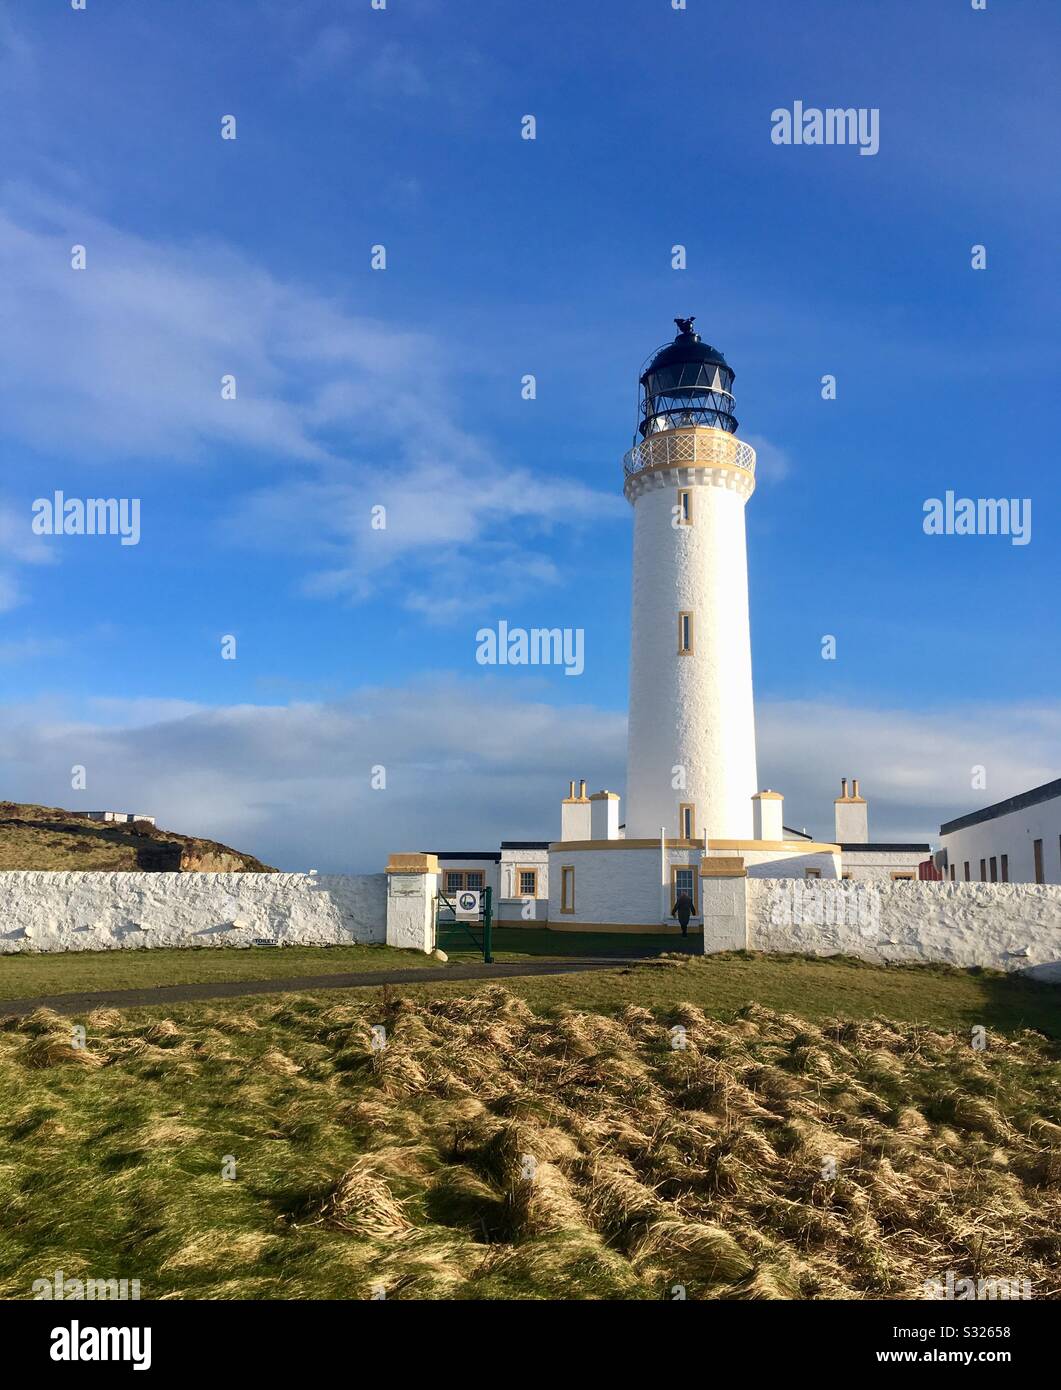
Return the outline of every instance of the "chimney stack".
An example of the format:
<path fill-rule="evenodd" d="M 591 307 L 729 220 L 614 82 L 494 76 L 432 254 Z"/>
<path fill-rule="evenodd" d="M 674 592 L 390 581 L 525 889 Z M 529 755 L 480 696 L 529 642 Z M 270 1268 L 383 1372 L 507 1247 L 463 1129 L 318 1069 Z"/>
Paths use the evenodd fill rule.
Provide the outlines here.
<path fill-rule="evenodd" d="M 603 840 L 619 840 L 619 795 L 607 790 L 602 790 L 590 797 L 591 819 L 591 837 L 594 841 Z"/>
<path fill-rule="evenodd" d="M 561 810 L 561 842 L 591 840 L 591 803 L 585 792 L 585 779 L 580 781 L 580 792 L 576 796 L 574 779 L 569 784 L 569 796 L 563 800 Z"/>
<path fill-rule="evenodd" d="M 848 791 L 848 778 L 842 778 L 842 795 L 834 801 L 835 825 L 835 842 L 841 844 L 865 844 L 869 842 L 868 827 L 868 807 L 865 799 L 859 795 L 859 780 L 852 777 L 850 795 Z"/>
<path fill-rule="evenodd" d="M 753 839 L 776 842 L 784 839 L 783 822 L 783 795 L 767 789 L 752 796 L 753 818 Z"/>

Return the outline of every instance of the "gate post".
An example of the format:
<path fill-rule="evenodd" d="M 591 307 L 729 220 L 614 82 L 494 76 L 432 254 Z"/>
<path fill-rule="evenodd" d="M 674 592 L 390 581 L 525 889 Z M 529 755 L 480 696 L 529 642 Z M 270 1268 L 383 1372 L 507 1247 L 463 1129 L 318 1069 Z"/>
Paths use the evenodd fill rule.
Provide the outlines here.
<path fill-rule="evenodd" d="M 748 949 L 746 869 L 743 857 L 713 857 L 709 855 L 701 859 L 700 870 L 701 910 L 703 921 L 703 948 L 705 953 Z"/>
<path fill-rule="evenodd" d="M 387 902 L 386 943 L 390 946 L 429 953 L 435 949 L 435 919 L 438 873 L 437 855 L 418 853 L 390 854 L 386 869 L 387 879 Z"/>

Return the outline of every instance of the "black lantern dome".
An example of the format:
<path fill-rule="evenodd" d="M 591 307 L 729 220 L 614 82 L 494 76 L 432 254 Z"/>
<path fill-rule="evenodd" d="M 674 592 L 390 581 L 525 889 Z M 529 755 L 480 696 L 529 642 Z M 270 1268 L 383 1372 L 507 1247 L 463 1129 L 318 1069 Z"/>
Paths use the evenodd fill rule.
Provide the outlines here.
<path fill-rule="evenodd" d="M 732 389 L 735 374 L 717 349 L 703 342 L 693 329 L 694 317 L 674 319 L 679 331 L 674 340 L 657 351 L 647 364 L 640 378 L 641 392 L 638 431 L 643 438 L 662 430 L 696 426 L 708 426 L 735 433 L 739 424 L 732 412 L 734 404 Z"/>

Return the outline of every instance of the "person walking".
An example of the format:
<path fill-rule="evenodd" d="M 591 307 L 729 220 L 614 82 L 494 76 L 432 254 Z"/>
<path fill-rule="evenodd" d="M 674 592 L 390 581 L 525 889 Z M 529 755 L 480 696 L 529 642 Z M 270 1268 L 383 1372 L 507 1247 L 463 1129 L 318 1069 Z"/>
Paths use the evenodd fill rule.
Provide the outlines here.
<path fill-rule="evenodd" d="M 687 936 L 689 922 L 693 914 L 693 902 L 688 892 L 682 891 L 677 896 L 672 908 L 672 918 L 676 917 L 681 927 L 683 937 Z"/>

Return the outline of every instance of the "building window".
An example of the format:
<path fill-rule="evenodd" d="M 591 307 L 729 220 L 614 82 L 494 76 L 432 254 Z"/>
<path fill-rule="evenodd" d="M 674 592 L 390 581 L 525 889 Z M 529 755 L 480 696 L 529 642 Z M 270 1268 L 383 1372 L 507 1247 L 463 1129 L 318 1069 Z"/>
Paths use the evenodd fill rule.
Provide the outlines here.
<path fill-rule="evenodd" d="M 693 612 L 684 611 L 679 613 L 678 624 L 678 654 L 693 654 Z"/>
<path fill-rule="evenodd" d="M 688 526 L 692 524 L 692 493 L 690 489 L 678 489 L 678 502 L 677 517 L 679 525 Z"/>
<path fill-rule="evenodd" d="M 1000 860 L 1001 872 L 1001 882 L 1009 882 L 1008 867 L 1008 855 L 1002 855 Z"/>
<path fill-rule="evenodd" d="M 1043 843 L 1042 839 L 1036 839 L 1033 844 L 1035 884 L 1041 884 L 1045 883 L 1043 857 Z"/>
<path fill-rule="evenodd" d="M 694 868 L 689 866 L 672 866 L 671 872 L 672 882 L 672 904 L 676 902 L 679 894 L 686 893 L 693 903 L 693 915 L 698 914 L 696 886 L 696 873 Z"/>
<path fill-rule="evenodd" d="M 519 880 L 519 897 L 537 897 L 537 869 L 521 869 L 518 876 Z"/>
<path fill-rule="evenodd" d="M 969 882 L 970 880 L 970 865 L 969 861 L 964 861 L 964 881 Z"/>
<path fill-rule="evenodd" d="M 560 912 L 570 914 L 574 912 L 574 898 L 575 876 L 574 866 L 562 866 L 561 871 L 561 901 Z"/>
<path fill-rule="evenodd" d="M 955 882 L 956 878 L 956 866 L 952 863 L 949 867 L 949 877 L 951 882 Z M 1003 861 L 1005 864 L 1005 857 L 1003 857 Z"/>
<path fill-rule="evenodd" d="M 911 881 L 915 879 L 915 874 L 911 871 L 893 871 L 890 878 L 894 881 Z"/>
<path fill-rule="evenodd" d="M 843 873 L 842 874 L 842 880 L 847 881 L 851 881 L 853 877 L 852 872 L 848 871 Z"/>
<path fill-rule="evenodd" d="M 444 875 L 445 889 L 446 895 L 460 891 L 464 886 L 464 873 L 460 871 L 455 871 L 447 870 Z"/>
<path fill-rule="evenodd" d="M 465 876 L 465 882 L 464 886 L 467 890 L 476 891 L 482 891 L 484 887 L 484 875 L 483 871 L 468 871 Z"/>
<path fill-rule="evenodd" d="M 821 875 L 821 870 L 817 868 L 805 868 L 804 873 L 806 879 L 820 879 Z"/>
<path fill-rule="evenodd" d="M 998 882 L 998 871 L 997 858 L 993 855 L 990 859 L 990 882 Z"/>
<path fill-rule="evenodd" d="M 987 882 L 986 862 L 985 858 L 980 858 L 980 882 Z"/>
<path fill-rule="evenodd" d="M 695 838 L 695 805 L 690 803 L 680 804 L 679 813 L 679 833 L 681 837 L 690 840 Z"/>

